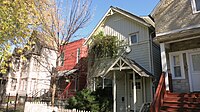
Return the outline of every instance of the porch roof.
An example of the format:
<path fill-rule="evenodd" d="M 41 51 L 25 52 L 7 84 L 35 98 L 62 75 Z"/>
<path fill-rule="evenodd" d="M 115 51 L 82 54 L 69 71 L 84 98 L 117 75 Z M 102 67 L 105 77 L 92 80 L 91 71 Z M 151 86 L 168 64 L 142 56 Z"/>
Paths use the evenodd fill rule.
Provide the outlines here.
<path fill-rule="evenodd" d="M 72 70 L 67 70 L 61 71 L 58 73 L 58 77 L 71 75 L 72 74 L 78 70 L 79 69 L 70 69 Z"/>
<path fill-rule="evenodd" d="M 153 75 L 149 72 L 146 70 L 136 62 L 135 61 L 128 58 L 126 57 L 120 56 L 116 58 L 104 59 L 103 59 L 96 63 L 96 61 L 94 67 L 93 65 L 93 70 L 89 72 L 93 72 L 94 75 L 95 73 L 94 77 L 104 77 L 111 71 L 115 70 L 119 71 L 124 70 L 132 70 L 139 74 L 139 75 L 143 77 L 143 76 L 146 77 L 153 77 Z"/>

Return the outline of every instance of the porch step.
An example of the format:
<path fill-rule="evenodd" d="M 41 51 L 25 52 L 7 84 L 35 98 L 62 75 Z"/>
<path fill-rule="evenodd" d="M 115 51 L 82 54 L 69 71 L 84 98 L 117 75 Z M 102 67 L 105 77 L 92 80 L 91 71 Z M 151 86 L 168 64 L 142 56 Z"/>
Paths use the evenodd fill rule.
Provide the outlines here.
<path fill-rule="evenodd" d="M 194 103 L 195 105 L 195 103 L 199 104 L 200 102 L 200 98 L 191 98 L 183 97 L 185 98 L 177 97 L 166 97 L 168 98 L 164 98 L 164 102 L 168 102 L 168 103 L 172 102 L 173 104 L 173 102 L 182 103 Z"/>
<path fill-rule="evenodd" d="M 198 109 L 200 109 L 200 105 L 199 104 L 189 103 L 168 103 L 164 102 L 163 107 L 167 107 L 178 108 L 193 109 L 193 108 Z"/>
<path fill-rule="evenodd" d="M 165 97 L 186 97 L 189 98 L 187 97 L 192 98 L 200 98 L 200 93 L 167 93 Z"/>
<path fill-rule="evenodd" d="M 180 108 L 166 107 L 162 107 L 160 111 L 161 112 L 200 112 L 200 110 L 198 109 L 194 109 Z"/>
<path fill-rule="evenodd" d="M 164 96 L 163 105 L 161 107 L 160 112 L 200 112 L 200 93 L 168 93 Z"/>

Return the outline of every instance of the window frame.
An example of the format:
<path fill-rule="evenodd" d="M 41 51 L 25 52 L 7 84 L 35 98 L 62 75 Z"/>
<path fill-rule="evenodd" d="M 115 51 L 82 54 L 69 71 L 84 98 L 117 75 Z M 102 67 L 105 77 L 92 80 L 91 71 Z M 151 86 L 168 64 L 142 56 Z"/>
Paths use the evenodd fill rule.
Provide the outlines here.
<path fill-rule="evenodd" d="M 174 53 L 169 53 L 169 57 L 170 61 L 169 59 L 170 63 L 170 68 L 172 75 L 172 79 L 185 79 L 184 65 L 183 58 L 183 53 L 179 52 L 172 52 Z M 180 65 L 181 77 L 175 77 L 175 73 L 174 66 L 175 68 L 174 62 L 174 58 L 172 57 L 177 56 L 179 57 Z"/>
<path fill-rule="evenodd" d="M 140 33 L 137 32 L 129 34 L 129 42 L 128 40 L 129 44 L 129 45 L 133 45 L 138 44 L 139 38 L 138 39 L 139 34 Z M 134 35 L 136 35 L 136 41 L 137 39 L 136 43 L 132 43 L 131 41 L 131 37 Z"/>
<path fill-rule="evenodd" d="M 193 13 L 200 13 L 200 10 L 197 10 L 196 3 L 196 1 L 195 0 L 191 0 L 191 4 Z"/>

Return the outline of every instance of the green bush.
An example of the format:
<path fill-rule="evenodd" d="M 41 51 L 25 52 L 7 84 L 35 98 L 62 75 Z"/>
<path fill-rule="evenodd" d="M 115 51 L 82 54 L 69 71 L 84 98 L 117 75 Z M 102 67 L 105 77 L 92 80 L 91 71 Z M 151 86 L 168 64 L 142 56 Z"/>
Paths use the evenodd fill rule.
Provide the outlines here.
<path fill-rule="evenodd" d="M 68 106 L 67 104 L 66 108 L 71 109 L 76 108 L 76 109 L 92 111 L 93 112 L 110 112 L 112 108 L 112 96 L 110 96 L 109 91 L 108 91 L 105 89 L 98 89 L 97 91 L 93 92 L 89 91 L 91 90 L 85 89 L 81 91 L 76 94 L 76 96 L 72 97 L 68 100 Z"/>

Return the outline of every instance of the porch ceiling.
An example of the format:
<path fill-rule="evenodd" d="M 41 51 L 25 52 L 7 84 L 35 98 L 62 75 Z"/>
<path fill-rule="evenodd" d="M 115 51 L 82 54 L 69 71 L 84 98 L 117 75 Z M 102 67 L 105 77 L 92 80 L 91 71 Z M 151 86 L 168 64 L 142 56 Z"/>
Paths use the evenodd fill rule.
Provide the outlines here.
<path fill-rule="evenodd" d="M 94 77 L 106 77 L 106 75 L 111 71 L 115 71 L 113 70 L 117 71 L 128 70 L 132 70 L 139 74 L 140 76 L 149 77 L 153 77 L 153 75 L 146 70 L 141 66 L 133 60 L 129 59 L 125 57 L 119 56 L 121 57 L 115 58 L 105 59 L 98 62 L 97 63 L 96 61 L 94 66 L 90 72 L 91 73 L 95 74 Z"/>

